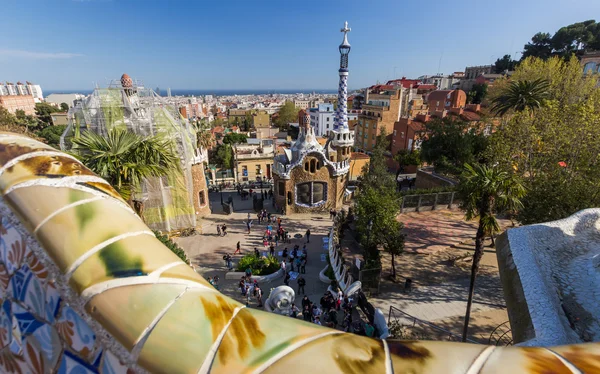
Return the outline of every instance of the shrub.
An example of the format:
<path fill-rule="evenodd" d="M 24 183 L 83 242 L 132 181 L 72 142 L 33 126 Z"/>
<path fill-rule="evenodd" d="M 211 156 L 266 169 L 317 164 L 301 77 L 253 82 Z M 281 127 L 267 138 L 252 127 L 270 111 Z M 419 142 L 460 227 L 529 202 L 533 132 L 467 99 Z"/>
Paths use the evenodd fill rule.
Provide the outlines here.
<path fill-rule="evenodd" d="M 167 247 L 183 261 L 187 264 L 189 260 L 184 250 L 180 247 L 167 236 L 160 233 L 160 232 L 152 230 L 158 240 L 160 241 Z"/>
<path fill-rule="evenodd" d="M 277 258 L 273 256 L 262 256 L 258 258 L 253 254 L 247 254 L 241 258 L 239 262 L 237 267 L 237 271 L 243 272 L 250 267 L 253 275 L 268 275 L 274 273 L 279 270 L 280 266 Z"/>

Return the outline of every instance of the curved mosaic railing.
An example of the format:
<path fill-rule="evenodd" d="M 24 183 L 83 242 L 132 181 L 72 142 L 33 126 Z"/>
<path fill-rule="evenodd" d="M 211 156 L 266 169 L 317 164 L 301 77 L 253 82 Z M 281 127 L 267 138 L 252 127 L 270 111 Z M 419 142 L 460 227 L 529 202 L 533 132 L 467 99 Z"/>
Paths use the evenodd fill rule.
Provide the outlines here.
<path fill-rule="evenodd" d="M 600 370 L 600 343 L 550 348 L 510 348 L 442 342 L 399 342 L 369 339 L 246 307 L 222 295 L 160 243 L 113 189 L 74 159 L 43 144 L 17 135 L 0 133 L 0 187 L 2 191 L 0 242 L 0 372 L 17 373 L 113 373 L 138 372 L 174 373 L 405 373 L 453 373 L 540 372 L 591 373 Z"/>

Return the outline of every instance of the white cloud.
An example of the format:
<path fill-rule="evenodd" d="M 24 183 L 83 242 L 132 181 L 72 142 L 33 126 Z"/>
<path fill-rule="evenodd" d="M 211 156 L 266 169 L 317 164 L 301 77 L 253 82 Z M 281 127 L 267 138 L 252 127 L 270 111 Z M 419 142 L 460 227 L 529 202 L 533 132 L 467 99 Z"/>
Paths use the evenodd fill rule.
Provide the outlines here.
<path fill-rule="evenodd" d="M 40 52 L 21 50 L 14 50 L 0 49 L 0 56 L 16 58 L 33 59 L 66 59 L 83 56 L 82 54 L 72 53 L 62 53 L 44 52 Z"/>

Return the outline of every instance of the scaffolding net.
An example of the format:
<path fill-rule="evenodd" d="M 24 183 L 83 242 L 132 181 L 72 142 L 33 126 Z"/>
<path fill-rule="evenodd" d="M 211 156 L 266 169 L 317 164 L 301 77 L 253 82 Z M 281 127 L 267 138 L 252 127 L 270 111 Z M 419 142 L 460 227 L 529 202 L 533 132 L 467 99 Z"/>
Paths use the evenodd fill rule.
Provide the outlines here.
<path fill-rule="evenodd" d="M 135 193 L 134 199 L 143 203 L 143 218 L 150 228 L 166 232 L 170 232 L 197 226 L 193 195 L 192 165 L 200 151 L 197 147 L 196 133 L 192 125 L 179 114 L 177 108 L 168 104 L 152 90 L 144 87 L 138 81 L 130 87 L 124 88 L 119 81 L 113 81 L 108 88 L 96 88 L 90 96 L 76 103 L 68 126 L 61 138 L 61 149 L 66 150 L 71 148 L 71 139 L 78 136 L 85 131 L 91 131 L 105 136 L 111 128 L 123 128 L 143 136 L 161 135 L 171 140 L 181 161 L 181 171 L 169 171 L 166 176 L 159 178 L 149 178 L 142 183 L 141 190 Z"/>

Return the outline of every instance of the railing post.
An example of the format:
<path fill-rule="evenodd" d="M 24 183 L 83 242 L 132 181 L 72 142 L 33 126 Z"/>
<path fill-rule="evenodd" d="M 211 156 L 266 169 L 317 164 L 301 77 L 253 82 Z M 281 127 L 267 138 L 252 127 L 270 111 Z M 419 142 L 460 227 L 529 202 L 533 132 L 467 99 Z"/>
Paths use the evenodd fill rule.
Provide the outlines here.
<path fill-rule="evenodd" d="M 452 208 L 452 204 L 454 199 L 455 192 L 452 192 L 451 195 L 450 203 L 449 204 L 448 209 L 451 209 Z"/>
<path fill-rule="evenodd" d="M 439 194 L 440 193 L 436 193 L 435 196 L 435 198 L 433 206 L 433 210 L 436 210 L 437 209 L 437 205 Z"/>
<path fill-rule="evenodd" d="M 418 203 L 417 206 L 416 211 L 419 212 L 420 212 L 420 209 L 422 201 L 422 195 L 419 195 Z"/>
<path fill-rule="evenodd" d="M 403 196 L 401 199 L 402 200 L 401 209 L 401 213 L 405 212 L 404 211 L 404 208 L 405 200 Z"/>

